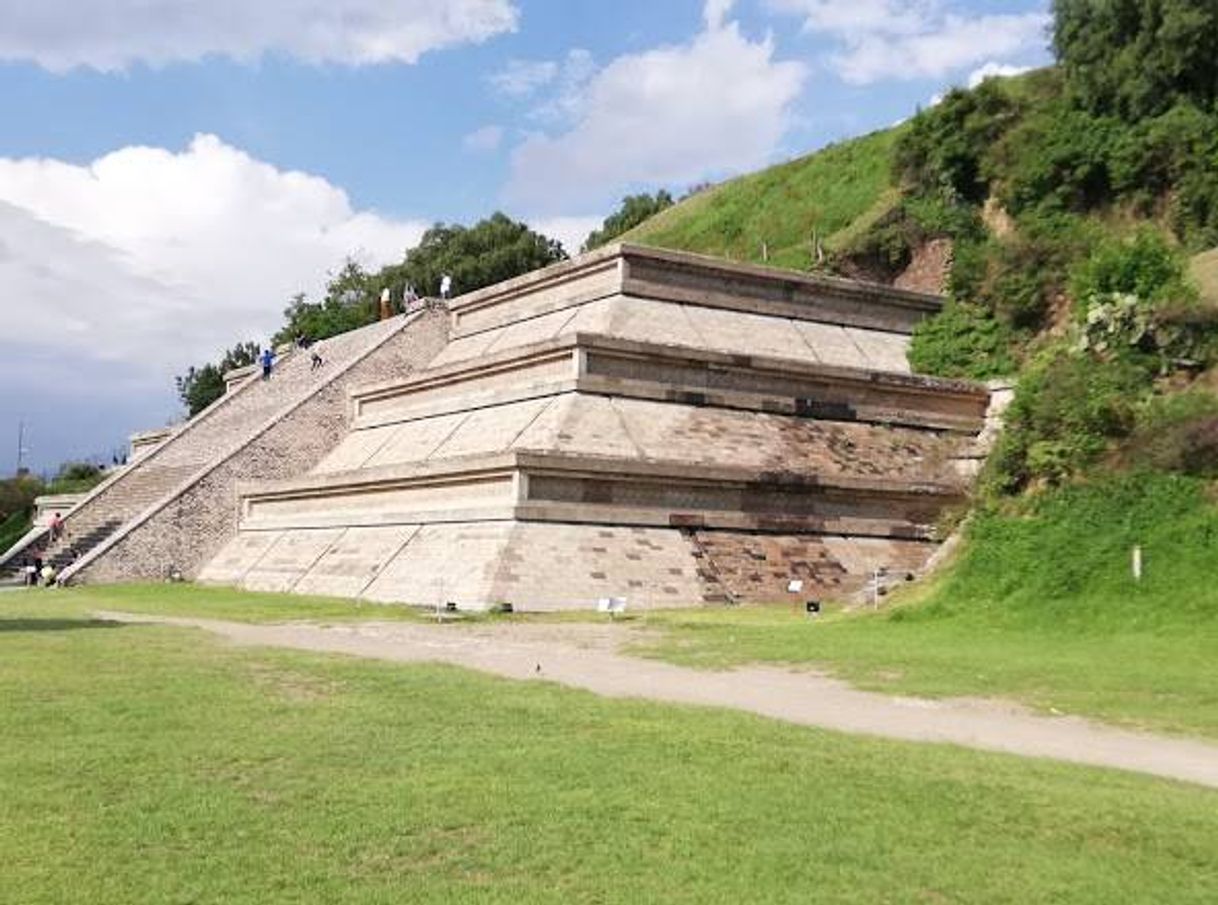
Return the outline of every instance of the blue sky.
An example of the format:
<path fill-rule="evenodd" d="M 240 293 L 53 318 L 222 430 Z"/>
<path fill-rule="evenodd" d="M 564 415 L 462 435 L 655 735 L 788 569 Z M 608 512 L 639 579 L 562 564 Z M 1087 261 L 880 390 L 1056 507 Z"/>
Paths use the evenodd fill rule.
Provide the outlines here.
<path fill-rule="evenodd" d="M 115 0 L 102 5 L 62 0 L 0 0 L 0 324 L 0 474 L 13 469 L 18 420 L 29 423 L 29 462 L 42 470 L 70 458 L 110 454 L 131 431 L 163 424 L 179 414 L 171 376 L 241 339 L 265 339 L 294 291 L 315 294 L 348 254 L 372 267 L 395 259 L 435 220 L 469 222 L 500 208 L 564 240 L 571 251 L 624 193 L 685 186 L 745 172 L 902 119 L 948 86 L 1046 63 L 1047 0 L 625 0 L 610 4 L 580 0 Z"/>

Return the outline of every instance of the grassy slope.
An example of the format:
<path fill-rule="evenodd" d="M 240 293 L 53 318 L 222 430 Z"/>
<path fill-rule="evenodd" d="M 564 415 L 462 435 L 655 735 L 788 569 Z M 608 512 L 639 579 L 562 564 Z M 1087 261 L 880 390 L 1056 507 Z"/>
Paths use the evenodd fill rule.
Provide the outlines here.
<path fill-rule="evenodd" d="M 544 684 L 511 684 L 462 672 L 229 647 L 188 631 L 154 627 L 102 627 L 75 618 L 54 596 L 11 595 L 0 598 L 0 738 L 0 856 L 5 866 L 1 899 L 17 902 L 517 902 L 764 901 L 1211 902 L 1218 896 L 1216 793 L 1137 776 L 930 746 L 861 739 L 792 727 L 733 713 L 606 700 Z"/>
<path fill-rule="evenodd" d="M 628 232 L 622 240 L 758 262 L 762 260 L 761 243 L 767 242 L 771 264 L 807 270 L 811 260 L 811 232 L 815 228 L 830 249 L 887 209 L 896 194 L 889 188 L 892 148 L 900 130 L 891 129 L 839 144 L 788 163 L 733 180 L 698 193 Z"/>

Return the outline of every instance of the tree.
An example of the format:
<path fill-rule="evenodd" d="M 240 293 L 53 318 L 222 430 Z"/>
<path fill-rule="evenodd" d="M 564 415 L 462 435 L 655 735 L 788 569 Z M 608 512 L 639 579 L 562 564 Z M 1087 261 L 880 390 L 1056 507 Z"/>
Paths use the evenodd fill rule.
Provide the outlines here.
<path fill-rule="evenodd" d="M 237 345 L 226 351 L 218 363 L 208 363 L 199 367 L 191 366 L 185 375 L 176 376 L 175 381 L 179 397 L 187 409 L 189 416 L 193 417 L 223 395 L 225 391 L 224 373 L 254 363 L 259 355 L 259 347 L 257 343 L 249 341 Z"/>
<path fill-rule="evenodd" d="M 671 194 L 665 190 L 660 190 L 653 196 L 646 193 L 624 197 L 618 210 L 603 221 L 601 228 L 590 233 L 583 245 L 582 251 L 586 252 L 607 244 L 651 217 L 674 204 Z"/>
<path fill-rule="evenodd" d="M 408 282 L 422 295 L 438 295 L 441 276 L 446 273 L 451 276 L 456 293 L 466 293 L 515 277 L 566 259 L 567 255 L 559 242 L 531 230 L 525 223 L 514 221 L 501 212 L 496 213 L 468 228 L 459 225 L 437 224 L 427 231 L 417 247 L 408 251 L 402 264 L 384 269 L 378 278 L 378 286 L 387 286 L 397 298 Z"/>
<path fill-rule="evenodd" d="M 31 509 L 35 498 L 43 491 L 43 482 L 38 477 L 27 474 L 0 480 L 0 522 L 16 514 L 26 513 Z M 0 553 L 4 552 L 4 548 L 0 548 Z"/>
<path fill-rule="evenodd" d="M 1059 61 L 1064 68 L 1071 93 L 1078 103 L 1092 113 L 1117 115 L 1132 121 L 1162 113 L 1180 100 L 1191 100 L 1203 109 L 1212 109 L 1218 97 L 1218 5 L 1212 0 L 1054 0 L 1053 45 Z"/>
<path fill-rule="evenodd" d="M 272 339 L 277 344 L 294 341 L 299 335 L 316 342 L 375 322 L 379 316 L 378 299 L 381 286 L 380 274 L 369 274 L 354 260 L 348 259 L 341 270 L 328 282 L 325 295 L 320 302 L 308 302 L 303 294 L 298 294 L 284 311 L 285 325 Z"/>

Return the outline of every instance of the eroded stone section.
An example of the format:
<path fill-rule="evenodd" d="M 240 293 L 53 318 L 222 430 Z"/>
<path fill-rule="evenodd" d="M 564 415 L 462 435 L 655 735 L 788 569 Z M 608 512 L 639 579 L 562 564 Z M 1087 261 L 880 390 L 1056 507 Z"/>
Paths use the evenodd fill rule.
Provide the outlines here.
<path fill-rule="evenodd" d="M 879 569 L 884 587 L 892 580 L 917 573 L 935 546 L 927 541 L 878 538 L 851 538 L 809 535 L 780 535 L 717 531 L 699 531 L 688 534 L 704 578 L 710 588 L 720 589 L 725 600 L 739 601 L 800 603 L 805 599 L 845 599 L 865 590 Z M 803 587 L 797 596 L 788 590 L 791 580 L 803 581 Z"/>

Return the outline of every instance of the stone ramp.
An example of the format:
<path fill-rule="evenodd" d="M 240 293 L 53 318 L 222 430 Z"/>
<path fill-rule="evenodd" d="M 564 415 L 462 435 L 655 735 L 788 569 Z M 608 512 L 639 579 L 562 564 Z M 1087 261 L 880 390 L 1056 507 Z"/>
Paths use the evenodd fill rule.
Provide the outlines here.
<path fill-rule="evenodd" d="M 189 577 L 231 532 L 236 503 L 235 483 L 239 476 L 282 476 L 306 472 L 342 435 L 347 425 L 347 392 L 353 379 L 362 381 L 406 372 L 425 363 L 443 345 L 444 317 L 428 312 L 407 321 L 399 317 L 346 333 L 317 344 L 325 364 L 314 371 L 309 353 L 295 350 L 282 355 L 269 381 L 255 376 L 240 384 L 116 478 L 102 485 L 65 518 L 65 536 L 57 548 L 64 550 L 89 533 L 110 526 L 80 558 L 64 570 L 64 581 L 110 581 L 163 578 L 172 571 Z M 290 430 L 276 430 L 276 426 L 290 420 Z M 158 521 L 155 514 L 169 513 Z"/>

